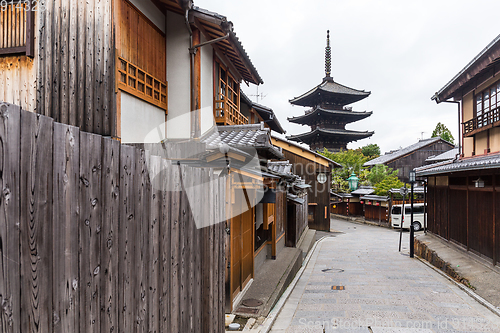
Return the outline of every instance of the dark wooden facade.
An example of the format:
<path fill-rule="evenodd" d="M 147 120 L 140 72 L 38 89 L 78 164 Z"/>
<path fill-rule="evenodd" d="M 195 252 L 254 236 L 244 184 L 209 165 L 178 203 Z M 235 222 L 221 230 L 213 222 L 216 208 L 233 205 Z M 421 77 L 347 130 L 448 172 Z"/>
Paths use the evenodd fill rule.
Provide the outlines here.
<path fill-rule="evenodd" d="M 317 230 L 326 231 L 330 231 L 330 195 L 331 171 L 334 163 L 304 148 L 298 148 L 295 144 L 290 145 L 285 141 L 274 138 L 272 143 L 282 148 L 282 152 L 287 160 L 293 165 L 292 172 L 304 179 L 306 184 L 311 186 L 308 190 L 308 221 L 309 228 Z M 326 182 L 322 184 L 318 182 L 317 178 L 319 173 L 324 173 L 327 177 Z"/>
<path fill-rule="evenodd" d="M 302 199 L 305 201 L 301 204 L 289 200 L 287 205 L 286 226 L 285 246 L 290 247 L 296 247 L 297 244 L 304 231 L 308 225 L 308 220 L 307 216 L 308 212 L 308 196 L 304 195 Z"/>
<path fill-rule="evenodd" d="M 459 174 L 428 177 L 428 230 L 445 239 L 455 243 L 495 264 L 499 263 L 500 257 L 500 175 L 498 171 L 490 172 L 485 171 L 481 172 L 468 172 Z M 476 188 L 474 181 L 480 177 L 485 180 L 485 188 Z"/>
<path fill-rule="evenodd" d="M 409 153 L 403 156 L 390 161 L 384 165 L 386 165 L 394 170 L 398 170 L 398 177 L 401 181 L 405 182 L 409 182 L 409 172 L 414 169 L 421 166 L 426 164 L 425 160 L 430 156 L 437 155 L 447 151 L 454 148 L 454 145 L 443 140 L 440 140 L 434 143 L 423 147 Z"/>

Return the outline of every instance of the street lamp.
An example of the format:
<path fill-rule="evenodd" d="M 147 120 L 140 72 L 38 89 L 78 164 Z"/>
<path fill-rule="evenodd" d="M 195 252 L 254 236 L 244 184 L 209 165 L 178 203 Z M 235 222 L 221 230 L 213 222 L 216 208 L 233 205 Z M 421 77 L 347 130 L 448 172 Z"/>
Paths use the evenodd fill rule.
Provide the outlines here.
<path fill-rule="evenodd" d="M 413 224 L 414 220 L 413 221 L 414 215 L 414 211 L 413 213 L 414 205 L 414 184 L 416 180 L 416 172 L 412 169 L 409 174 L 409 181 L 411 185 L 411 205 L 410 236 L 410 257 L 414 259 L 414 228 Z"/>
<path fill-rule="evenodd" d="M 347 179 L 349 186 L 350 191 L 353 191 L 357 189 L 358 188 L 358 184 L 359 178 L 357 177 L 356 176 L 354 172 L 352 172 L 352 173 L 348 179 Z"/>

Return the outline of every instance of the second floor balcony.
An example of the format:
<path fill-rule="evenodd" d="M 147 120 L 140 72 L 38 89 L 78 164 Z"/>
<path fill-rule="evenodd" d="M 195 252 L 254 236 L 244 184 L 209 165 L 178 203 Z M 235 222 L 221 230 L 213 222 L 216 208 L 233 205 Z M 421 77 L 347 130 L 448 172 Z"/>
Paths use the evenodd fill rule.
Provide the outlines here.
<path fill-rule="evenodd" d="M 223 97 L 223 99 L 215 101 L 215 108 L 214 113 L 215 121 L 217 125 L 241 125 L 249 123 L 248 118 L 241 113 L 238 109 L 236 105 L 232 101 L 228 99 Z"/>
<path fill-rule="evenodd" d="M 493 109 L 471 119 L 463 123 L 463 133 L 464 137 L 472 136 L 477 133 L 500 125 L 500 108 L 498 107 Z"/>

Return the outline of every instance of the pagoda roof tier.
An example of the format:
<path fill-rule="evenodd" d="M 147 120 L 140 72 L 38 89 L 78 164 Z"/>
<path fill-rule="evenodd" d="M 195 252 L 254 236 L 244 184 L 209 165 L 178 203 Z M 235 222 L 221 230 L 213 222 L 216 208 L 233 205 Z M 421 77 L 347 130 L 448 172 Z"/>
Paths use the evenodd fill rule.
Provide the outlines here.
<path fill-rule="evenodd" d="M 330 104 L 344 106 L 361 100 L 369 96 L 372 92 L 369 92 L 353 89 L 335 82 L 332 77 L 325 77 L 322 82 L 322 83 L 312 89 L 304 94 L 288 101 L 292 104 L 296 105 L 313 107 L 322 104 Z"/>
<path fill-rule="evenodd" d="M 364 119 L 372 115 L 372 111 L 362 111 L 364 112 L 345 110 L 330 110 L 318 107 L 308 111 L 303 115 L 295 117 L 287 118 L 289 122 L 300 124 L 307 125 L 315 122 L 315 120 L 320 118 L 325 119 L 335 119 L 340 122 L 345 123 L 351 123 L 360 120 Z"/>
<path fill-rule="evenodd" d="M 287 139 L 295 141 L 302 142 L 306 143 L 311 142 L 319 137 L 337 139 L 342 139 L 342 141 L 348 142 L 360 140 L 372 136 L 375 132 L 363 131 L 365 132 L 347 130 L 343 129 L 332 129 L 316 128 L 315 130 L 301 134 L 289 136 Z"/>

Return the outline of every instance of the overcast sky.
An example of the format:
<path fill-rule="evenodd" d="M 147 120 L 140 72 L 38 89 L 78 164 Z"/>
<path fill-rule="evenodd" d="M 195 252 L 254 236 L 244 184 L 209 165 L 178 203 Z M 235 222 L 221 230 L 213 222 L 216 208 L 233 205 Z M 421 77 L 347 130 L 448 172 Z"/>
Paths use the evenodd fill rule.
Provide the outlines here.
<path fill-rule="evenodd" d="M 299 0 L 278 1 L 272 0 L 194 0 L 195 5 L 225 16 L 233 23 L 235 32 L 264 81 L 258 91 L 266 96 L 258 102 L 273 109 L 288 135 L 308 131 L 309 127 L 289 123 L 286 118 L 303 114 L 305 108 L 291 105 L 288 100 L 304 93 L 320 83 L 325 75 L 324 68 L 324 54 L 326 43 L 326 31 L 330 30 L 332 53 L 332 76 L 336 82 L 360 90 L 371 91 L 371 95 L 363 101 L 352 104 L 354 111 L 373 111 L 373 115 L 364 120 L 347 125 L 347 129 L 376 131 L 372 137 L 348 144 L 348 148 L 356 148 L 371 143 L 377 143 L 383 152 L 407 146 L 418 141 L 422 137 L 429 138 L 437 122 L 443 122 L 451 131 L 456 141 L 458 129 L 457 105 L 442 103 L 438 105 L 429 98 L 450 80 L 477 54 L 500 33 L 498 22 L 500 11 L 500 1 L 431 1 L 315 0 L 311 1 Z M 241 84 L 246 95 L 256 95 L 256 86 Z"/>

